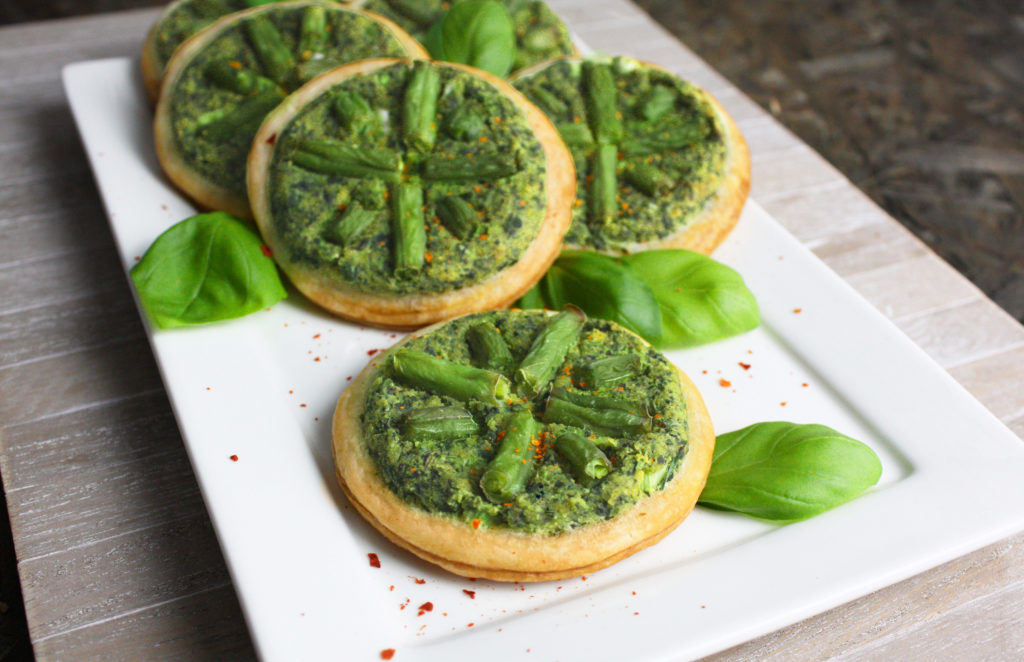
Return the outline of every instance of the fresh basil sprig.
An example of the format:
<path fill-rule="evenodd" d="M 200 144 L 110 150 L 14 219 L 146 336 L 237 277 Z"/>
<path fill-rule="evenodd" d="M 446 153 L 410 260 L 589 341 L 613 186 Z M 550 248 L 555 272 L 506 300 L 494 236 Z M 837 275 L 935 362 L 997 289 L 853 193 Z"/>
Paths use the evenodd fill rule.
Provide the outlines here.
<path fill-rule="evenodd" d="M 759 309 L 756 301 L 738 273 L 729 267 L 702 254 L 682 249 L 659 249 L 632 254 L 622 258 L 650 287 L 660 305 L 662 333 L 660 348 L 675 348 L 696 346 L 739 334 L 756 328 L 760 323 Z"/>
<path fill-rule="evenodd" d="M 882 471 L 881 463 L 874 451 L 864 444 L 823 425 L 782 422 L 763 422 L 717 437 L 711 469 L 698 503 L 714 508 L 739 512 L 756 518 L 780 522 L 799 521 L 816 515 L 853 499 L 877 483 Z"/>
<path fill-rule="evenodd" d="M 521 298 L 517 305 L 522 308 L 546 308 L 559 311 L 569 304 L 577 306 L 589 316 L 614 321 L 656 345 L 661 336 L 661 316 L 656 299 L 650 288 L 620 259 L 590 251 L 568 250 L 562 253 L 536 287 Z"/>
<path fill-rule="evenodd" d="M 424 39 L 424 44 L 433 59 L 471 65 L 503 78 L 511 71 L 516 55 L 515 27 L 508 9 L 501 3 L 495 0 L 465 0 L 452 6 L 431 28 Z"/>
<path fill-rule="evenodd" d="M 131 276 L 143 306 L 152 321 L 161 328 L 199 324 L 243 316 L 272 305 L 287 296 L 272 258 L 266 253 L 259 235 L 246 223 L 222 211 L 194 216 L 176 224 L 159 236 L 131 271 Z"/>

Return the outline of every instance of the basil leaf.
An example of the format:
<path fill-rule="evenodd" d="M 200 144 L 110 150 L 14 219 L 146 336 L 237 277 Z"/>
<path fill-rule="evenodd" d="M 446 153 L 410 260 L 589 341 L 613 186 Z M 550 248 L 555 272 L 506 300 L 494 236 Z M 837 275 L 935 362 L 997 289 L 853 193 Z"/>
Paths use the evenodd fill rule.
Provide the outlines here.
<path fill-rule="evenodd" d="M 766 421 L 717 437 L 711 469 L 698 503 L 716 508 L 739 512 L 761 519 L 784 522 L 806 519 L 855 498 L 878 481 L 882 468 L 879 458 L 869 447 L 824 425 Z"/>
<path fill-rule="evenodd" d="M 620 259 L 590 251 L 570 250 L 563 252 L 537 286 L 520 300 L 519 307 L 539 307 L 538 302 L 553 310 L 561 310 L 567 304 L 576 305 L 589 316 L 614 321 L 656 345 L 661 336 L 661 316 L 657 302 L 649 287 Z"/>
<path fill-rule="evenodd" d="M 511 71 L 516 54 L 515 39 L 515 27 L 508 9 L 501 3 L 494 0 L 465 0 L 452 6 L 431 28 L 424 39 L 424 45 L 434 59 L 470 65 L 503 78 Z"/>
<path fill-rule="evenodd" d="M 130 273 L 143 306 L 154 323 L 162 329 L 240 317 L 272 305 L 287 296 L 273 260 L 265 254 L 259 235 L 246 223 L 222 211 L 193 216 L 171 227 L 159 236 Z"/>
<path fill-rule="evenodd" d="M 737 335 L 755 328 L 761 323 L 757 303 L 738 273 L 729 267 L 699 253 L 678 249 L 661 249 L 632 254 L 622 258 L 650 286 L 661 307 L 662 336 L 660 348 L 690 347 Z"/>

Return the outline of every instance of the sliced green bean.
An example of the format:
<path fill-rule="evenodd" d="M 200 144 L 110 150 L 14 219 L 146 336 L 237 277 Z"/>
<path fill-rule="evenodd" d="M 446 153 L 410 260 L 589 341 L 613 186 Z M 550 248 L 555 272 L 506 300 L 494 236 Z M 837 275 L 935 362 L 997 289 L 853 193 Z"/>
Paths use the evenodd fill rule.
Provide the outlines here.
<path fill-rule="evenodd" d="M 616 171 L 618 159 L 617 146 L 612 144 L 599 144 L 592 163 L 592 177 L 588 198 L 588 216 L 590 221 L 595 224 L 600 225 L 613 221 L 617 213 L 617 180 Z"/>
<path fill-rule="evenodd" d="M 577 343 L 579 334 L 587 317 L 580 309 L 569 305 L 565 310 L 552 317 L 535 337 L 527 354 L 521 362 L 515 374 L 516 385 L 522 394 L 533 397 L 540 393 L 554 377 L 564 361 L 569 349 Z"/>
<path fill-rule="evenodd" d="M 280 33 L 274 24 L 267 16 L 260 15 L 250 17 L 244 21 L 245 29 L 250 42 L 267 76 L 278 84 L 286 87 L 291 84 L 295 63 L 291 53 L 285 44 Z"/>
<path fill-rule="evenodd" d="M 419 272 L 424 265 L 426 250 L 426 233 L 423 207 L 424 193 L 422 186 L 414 182 L 401 182 L 393 185 L 391 194 L 392 210 L 392 233 L 394 272 L 399 278 L 408 278 Z"/>
<path fill-rule="evenodd" d="M 618 95 L 611 65 L 588 61 L 583 64 L 582 68 L 585 101 L 590 124 L 598 143 L 611 144 L 619 142 L 623 136 L 623 124 L 618 108 Z"/>
<path fill-rule="evenodd" d="M 211 81 L 222 88 L 241 95 L 245 95 L 277 87 L 276 83 L 247 68 L 243 67 L 238 62 L 233 63 L 227 60 L 214 60 L 205 68 L 204 75 Z"/>
<path fill-rule="evenodd" d="M 604 410 L 615 410 L 635 414 L 642 414 L 646 416 L 646 409 L 644 405 L 626 400 L 607 396 L 597 396 L 577 390 L 572 390 L 557 386 L 552 389 L 550 397 L 566 400 L 574 404 L 591 409 Z"/>
<path fill-rule="evenodd" d="M 534 450 L 533 444 L 538 434 L 538 426 L 531 412 L 525 409 L 519 409 L 509 416 L 504 435 L 496 455 L 489 463 L 480 481 L 481 488 L 486 498 L 495 503 L 505 503 L 523 491 L 533 470 L 534 462 L 533 458 Z"/>
<path fill-rule="evenodd" d="M 474 435 L 479 432 L 479 425 L 468 411 L 461 407 L 455 406 L 438 406 L 410 411 L 402 421 L 401 430 L 403 439 L 414 442 L 425 441 L 440 441 L 454 439 L 460 439 Z"/>
<path fill-rule="evenodd" d="M 459 141 L 470 141 L 478 139 L 486 127 L 486 120 L 476 108 L 461 106 L 450 114 L 445 124 L 445 131 L 452 138 Z"/>
<path fill-rule="evenodd" d="M 648 121 L 653 122 L 658 120 L 673 109 L 677 98 L 677 93 L 671 88 L 664 85 L 656 85 L 651 88 L 638 108 L 642 117 Z"/>
<path fill-rule="evenodd" d="M 292 156 L 293 163 L 311 171 L 328 174 L 359 178 L 370 178 L 396 182 L 401 178 L 402 164 L 400 155 L 395 151 L 384 148 L 367 148 L 360 145 L 328 139 L 307 139 L 300 142 Z"/>
<path fill-rule="evenodd" d="M 436 153 L 429 154 L 424 159 L 422 167 L 422 175 L 424 179 L 435 181 L 456 182 L 468 182 L 475 181 L 488 182 L 514 175 L 518 170 L 515 155 L 493 151 L 464 154 L 459 154 L 452 156 Z"/>
<path fill-rule="evenodd" d="M 685 148 L 703 139 L 706 130 L 697 125 L 687 125 L 645 130 L 638 130 L 632 133 L 623 140 L 620 147 L 623 154 L 627 156 L 645 156 L 669 150 L 676 150 Z"/>
<path fill-rule="evenodd" d="M 491 323 L 479 323 L 469 328 L 466 333 L 466 339 L 474 362 L 481 367 L 501 372 L 509 370 L 514 363 L 514 359 L 508 346 L 498 329 Z"/>
<path fill-rule="evenodd" d="M 566 122 L 557 124 L 556 127 L 564 142 L 571 148 L 591 148 L 594 144 L 594 137 L 588 126 L 582 122 Z"/>
<path fill-rule="evenodd" d="M 510 384 L 507 378 L 497 373 L 435 357 L 418 350 L 400 349 L 393 354 L 392 365 L 395 374 L 400 380 L 413 387 L 437 394 L 445 395 L 464 402 L 476 400 L 491 404 L 505 402 L 510 394 Z"/>
<path fill-rule="evenodd" d="M 436 138 L 437 126 L 436 116 L 438 96 L 440 92 L 440 77 L 438 71 L 429 62 L 417 61 L 414 65 L 403 97 L 402 116 L 405 142 L 410 147 L 420 152 L 427 153 L 432 149 Z"/>
<path fill-rule="evenodd" d="M 276 107 L 284 98 L 284 94 L 275 86 L 252 97 L 247 97 L 225 115 L 199 128 L 198 135 L 204 139 L 215 142 L 222 142 L 234 138 L 238 138 L 250 142 L 267 114 Z"/>
<path fill-rule="evenodd" d="M 639 414 L 617 409 L 594 409 L 576 404 L 566 399 L 550 397 L 547 401 L 543 419 L 545 423 L 559 423 L 585 429 L 604 436 L 619 437 L 642 434 L 650 430 L 650 418 Z"/>
<path fill-rule="evenodd" d="M 530 89 L 527 93 L 529 97 L 551 118 L 562 116 L 569 112 L 569 109 L 565 102 L 559 98 L 553 93 L 546 89 L 541 87 L 537 87 Z"/>
<path fill-rule="evenodd" d="M 341 90 L 335 94 L 332 106 L 332 110 L 339 121 L 346 130 L 355 135 L 362 137 L 377 132 L 381 127 L 381 121 L 379 116 L 365 99 L 356 92 L 348 90 Z"/>
<path fill-rule="evenodd" d="M 640 370 L 640 358 L 635 354 L 620 354 L 593 360 L 574 369 L 575 380 L 580 386 L 591 389 L 597 389 L 617 385 L 635 376 Z"/>
<path fill-rule="evenodd" d="M 564 432 L 555 440 L 555 449 L 569 464 L 575 478 L 581 485 L 588 486 L 607 475 L 611 468 L 611 463 L 605 454 L 591 441 L 582 435 L 571 432 Z"/>
<path fill-rule="evenodd" d="M 638 163 L 626 168 L 623 174 L 625 180 L 638 190 L 649 196 L 657 196 L 669 192 L 674 184 L 673 179 L 658 167 L 648 163 Z"/>
<path fill-rule="evenodd" d="M 326 14 L 326 8 L 322 5 L 308 5 L 303 12 L 298 50 L 301 59 L 310 60 L 322 56 L 328 39 Z"/>
<path fill-rule="evenodd" d="M 345 247 L 352 246 L 355 242 L 373 222 L 377 218 L 378 214 L 372 211 L 365 209 L 356 201 L 348 205 L 342 216 L 331 228 L 326 238 Z"/>
<path fill-rule="evenodd" d="M 454 195 L 439 199 L 436 204 L 436 214 L 448 231 L 461 240 L 466 240 L 477 235 L 481 218 L 473 208 L 464 200 Z"/>

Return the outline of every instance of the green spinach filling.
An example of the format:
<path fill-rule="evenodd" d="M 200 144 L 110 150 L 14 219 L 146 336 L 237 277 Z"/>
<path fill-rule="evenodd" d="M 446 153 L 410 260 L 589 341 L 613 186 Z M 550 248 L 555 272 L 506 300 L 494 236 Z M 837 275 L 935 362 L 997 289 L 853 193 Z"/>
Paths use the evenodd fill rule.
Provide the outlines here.
<path fill-rule="evenodd" d="M 703 210 L 725 180 L 726 152 L 723 128 L 704 92 L 669 73 L 621 56 L 608 60 L 563 60 L 512 83 L 551 118 L 572 152 L 577 171 L 578 197 L 566 243 L 603 250 L 624 251 L 633 243 L 657 241 L 679 232 Z"/>
<path fill-rule="evenodd" d="M 400 63 L 344 80 L 304 106 L 278 135 L 269 174 L 271 217 L 288 253 L 287 259 L 361 292 L 395 295 L 442 292 L 478 283 L 517 262 L 538 233 L 546 214 L 545 175 L 547 158 L 524 114 L 485 80 L 451 67 Z"/>
<path fill-rule="evenodd" d="M 385 485 L 405 502 L 424 511 L 473 525 L 551 535 L 610 519 L 629 509 L 638 500 L 663 488 L 674 476 L 687 447 L 688 429 L 684 397 L 672 364 L 629 332 L 604 320 L 588 320 L 571 336 L 564 354 L 549 366 L 555 373 L 533 396 L 523 396 L 523 370 L 537 376 L 536 364 L 527 359 L 536 337 L 556 319 L 539 312 L 490 312 L 458 318 L 428 334 L 414 338 L 389 355 L 369 389 L 360 421 L 365 446 Z M 508 380 L 497 386 L 500 402 L 487 395 L 450 394 L 411 383 L 399 362 L 409 353 L 432 360 L 451 361 L 468 371 L 495 359 L 486 370 Z M 524 416 L 536 431 L 520 457 L 531 464 L 528 478 L 517 493 L 496 499 L 485 493 L 484 475 L 497 463 L 510 430 L 508 421 Z M 509 353 L 483 350 L 475 329 L 495 328 Z M 599 447 L 609 462 L 604 468 L 590 456 L 574 458 L 579 437 L 590 447 Z M 432 426 L 441 426 L 448 434 L 431 434 Z M 548 410 L 562 406 L 562 413 Z M 597 387 L 584 381 L 597 380 Z"/>
<path fill-rule="evenodd" d="M 404 57 L 406 50 L 383 24 L 365 16 L 327 3 L 284 7 L 271 7 L 233 23 L 225 28 L 191 60 L 181 73 L 171 93 L 170 106 L 171 127 L 182 159 L 206 179 L 244 198 L 246 194 L 246 161 L 251 142 L 264 117 L 290 93 L 317 74 L 344 63 L 374 57 Z"/>

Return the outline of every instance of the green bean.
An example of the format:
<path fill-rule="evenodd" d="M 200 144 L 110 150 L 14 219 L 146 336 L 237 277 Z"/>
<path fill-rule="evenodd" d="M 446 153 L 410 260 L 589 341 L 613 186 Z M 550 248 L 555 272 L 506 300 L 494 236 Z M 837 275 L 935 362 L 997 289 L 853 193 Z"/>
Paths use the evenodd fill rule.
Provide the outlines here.
<path fill-rule="evenodd" d="M 426 233 L 423 209 L 424 192 L 421 186 L 414 182 L 401 182 L 393 185 L 391 194 L 392 210 L 392 232 L 394 267 L 395 274 L 400 278 L 407 278 L 420 271 L 425 261 L 426 247 Z"/>
<path fill-rule="evenodd" d="M 623 174 L 627 182 L 643 193 L 649 196 L 657 196 L 670 191 L 675 181 L 663 171 L 650 163 L 638 163 L 632 165 L 625 170 Z"/>
<path fill-rule="evenodd" d="M 645 416 L 618 409 L 594 409 L 576 404 L 566 399 L 550 397 L 547 401 L 543 419 L 545 423 L 559 423 L 592 431 L 596 434 L 613 437 L 618 437 L 642 434 L 650 430 L 650 419 Z"/>
<path fill-rule="evenodd" d="M 553 93 L 544 88 L 536 87 L 528 91 L 528 95 L 545 113 L 551 117 L 561 116 L 569 112 L 568 106 Z"/>
<path fill-rule="evenodd" d="M 597 396 L 577 390 L 571 390 L 561 386 L 554 386 L 549 397 L 565 400 L 577 405 L 591 409 L 608 410 L 616 410 L 634 414 L 647 414 L 644 405 L 626 400 L 604 396 Z"/>
<path fill-rule="evenodd" d="M 198 129 L 198 135 L 204 139 L 213 142 L 223 142 L 234 137 L 243 139 L 250 142 L 267 114 L 276 107 L 284 99 L 284 95 L 279 88 L 275 87 L 244 99 L 228 113 Z"/>
<path fill-rule="evenodd" d="M 591 222 L 600 225 L 613 221 L 616 217 L 617 207 L 617 183 L 616 170 L 618 158 L 616 145 L 610 144 L 599 144 L 592 165 L 592 179 L 588 193 L 588 215 Z"/>
<path fill-rule="evenodd" d="M 262 66 L 268 77 L 280 85 L 287 86 L 291 84 L 295 62 L 280 33 L 274 24 L 266 15 L 255 15 L 244 21 L 244 26 L 250 42 Z"/>
<path fill-rule="evenodd" d="M 335 94 L 332 106 L 332 110 L 339 121 L 348 132 L 360 136 L 365 136 L 378 130 L 381 124 L 380 118 L 367 101 L 357 92 L 346 90 L 341 90 Z"/>
<path fill-rule="evenodd" d="M 480 217 L 466 201 L 456 196 L 450 196 L 438 200 L 436 204 L 436 212 L 438 217 L 449 232 L 461 240 L 466 240 L 477 235 L 477 229 L 480 223 Z"/>
<path fill-rule="evenodd" d="M 331 228 L 327 236 L 328 240 L 346 247 L 351 246 L 365 231 L 377 217 L 377 213 L 364 209 L 357 201 L 349 204 L 342 216 Z"/>
<path fill-rule="evenodd" d="M 667 113 L 673 109 L 677 96 L 676 92 L 671 88 L 664 85 L 654 85 L 638 107 L 640 115 L 645 119 L 652 122 L 660 119 Z"/>
<path fill-rule="evenodd" d="M 486 127 L 486 122 L 484 118 L 475 108 L 461 106 L 450 114 L 445 124 L 446 133 L 452 138 L 459 141 L 472 141 L 478 138 Z"/>
<path fill-rule="evenodd" d="M 703 139 L 705 131 L 702 127 L 694 125 L 685 125 L 644 131 L 639 129 L 628 136 L 622 142 L 620 148 L 625 156 L 644 156 L 668 150 L 675 150 L 682 149 Z"/>
<path fill-rule="evenodd" d="M 481 488 L 486 498 L 495 503 L 506 503 L 524 490 L 533 469 L 533 444 L 538 434 L 538 426 L 531 412 L 521 408 L 510 415 L 507 422 L 504 436 L 495 457 L 489 462 L 480 482 Z"/>
<path fill-rule="evenodd" d="M 403 348 L 395 352 L 392 359 L 392 367 L 396 376 L 402 381 L 413 387 L 437 394 L 445 395 L 461 401 L 479 400 L 489 404 L 504 403 L 510 395 L 510 384 L 507 378 L 497 373 L 435 357 L 421 351 Z"/>
<path fill-rule="evenodd" d="M 328 38 L 326 16 L 326 11 L 323 5 L 308 5 L 303 12 L 298 52 L 302 60 L 309 60 L 322 55 Z"/>
<path fill-rule="evenodd" d="M 561 456 L 567 460 L 576 479 L 581 485 L 588 486 L 607 475 L 611 468 L 611 464 L 606 455 L 591 441 L 579 434 L 571 432 L 564 432 L 555 440 L 555 449 Z"/>
<path fill-rule="evenodd" d="M 577 383 L 589 389 L 597 389 L 605 386 L 616 385 L 635 376 L 640 368 L 640 358 L 634 354 L 620 354 L 593 360 L 575 369 L 574 374 Z"/>
<path fill-rule="evenodd" d="M 514 360 L 506 342 L 499 331 L 492 323 L 479 323 L 469 328 L 466 333 L 466 340 L 475 363 L 482 367 L 500 372 L 504 372 L 511 368 Z"/>
<path fill-rule="evenodd" d="M 582 122 L 566 122 L 557 124 L 556 127 L 564 142 L 571 148 L 588 148 L 594 146 L 594 137 L 588 126 Z"/>
<path fill-rule="evenodd" d="M 573 306 L 567 306 L 563 311 L 552 317 L 534 339 L 528 352 L 521 362 L 515 374 L 515 380 L 520 392 L 530 397 L 536 397 L 553 378 L 565 359 L 567 353 L 577 342 L 580 331 L 586 320 L 586 315 L 579 309 Z"/>
<path fill-rule="evenodd" d="M 293 163 L 313 172 L 359 178 L 370 178 L 396 182 L 400 181 L 402 168 L 401 157 L 397 152 L 384 148 L 368 148 L 350 143 L 326 139 L 307 139 L 300 142 L 292 156 Z"/>
<path fill-rule="evenodd" d="M 461 182 L 478 181 L 487 182 L 513 175 L 518 171 L 515 155 L 493 151 L 450 156 L 437 153 L 428 154 L 423 161 L 422 170 L 422 178 L 434 181 Z"/>
<path fill-rule="evenodd" d="M 432 149 L 436 138 L 436 122 L 437 102 L 440 89 L 440 77 L 438 71 L 429 62 L 417 61 L 414 65 L 403 97 L 402 114 L 405 142 L 412 148 L 420 152 L 427 153 Z"/>
<path fill-rule="evenodd" d="M 462 407 L 454 406 L 435 406 L 409 412 L 403 420 L 401 430 L 403 439 L 414 442 L 423 441 L 440 441 L 463 438 L 475 435 L 479 432 L 479 426 L 470 413 Z"/>
<path fill-rule="evenodd" d="M 204 71 L 205 76 L 218 86 L 241 95 L 246 95 L 277 87 L 273 81 L 235 63 L 225 60 L 213 60 Z"/>
<path fill-rule="evenodd" d="M 232 9 L 227 6 L 220 0 L 194 0 L 187 5 L 190 11 L 198 18 L 212 21 L 225 15 L 232 12 Z"/>
<path fill-rule="evenodd" d="M 602 144 L 611 144 L 619 142 L 623 136 L 622 120 L 618 108 L 618 95 L 611 65 L 588 61 L 583 66 L 584 96 L 590 123 L 597 141 Z"/>

